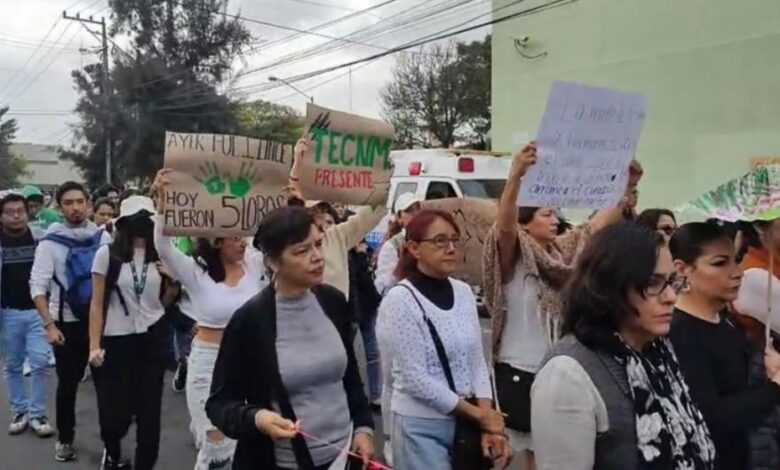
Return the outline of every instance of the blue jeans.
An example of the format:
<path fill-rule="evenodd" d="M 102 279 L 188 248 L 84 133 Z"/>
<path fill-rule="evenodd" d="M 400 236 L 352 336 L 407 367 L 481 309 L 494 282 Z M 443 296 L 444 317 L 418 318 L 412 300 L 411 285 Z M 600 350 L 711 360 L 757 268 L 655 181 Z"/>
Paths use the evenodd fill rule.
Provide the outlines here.
<path fill-rule="evenodd" d="M 434 419 L 405 416 L 393 413 L 393 434 L 392 438 L 393 462 L 394 468 L 406 470 L 452 470 L 450 454 L 455 434 L 455 419 Z"/>
<path fill-rule="evenodd" d="M 7 384 L 11 410 L 12 414 L 26 413 L 32 418 L 38 418 L 44 415 L 46 411 L 47 387 L 48 378 L 50 374 L 49 363 L 52 352 L 46 338 L 41 319 L 36 310 L 27 310 L 3 309 L 0 313 L 0 328 L 3 348 L 5 352 L 4 378 Z M 25 358 L 29 358 L 31 370 L 31 393 L 29 398 L 26 390 L 23 369 Z"/>
<path fill-rule="evenodd" d="M 376 333 L 377 310 L 364 316 L 359 323 L 360 330 L 366 357 L 367 378 L 369 387 L 370 399 L 373 402 L 380 400 L 382 395 L 382 373 L 379 348 Z"/>

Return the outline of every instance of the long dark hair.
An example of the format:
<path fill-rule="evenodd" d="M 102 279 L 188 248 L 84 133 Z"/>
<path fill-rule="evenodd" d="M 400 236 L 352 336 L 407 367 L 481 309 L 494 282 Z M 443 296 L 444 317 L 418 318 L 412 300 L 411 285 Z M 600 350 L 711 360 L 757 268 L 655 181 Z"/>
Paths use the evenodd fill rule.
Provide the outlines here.
<path fill-rule="evenodd" d="M 159 256 L 154 245 L 154 223 L 150 214 L 143 212 L 130 217 L 121 219 L 115 222 L 114 237 L 109 250 L 111 255 L 121 260 L 123 263 L 132 262 L 135 248 L 133 243 L 136 238 L 142 238 L 145 242 L 145 263 L 153 263 L 159 261 Z"/>
<path fill-rule="evenodd" d="M 440 210 L 424 209 L 413 217 L 406 227 L 406 243 L 412 241 L 419 242 L 424 239 L 429 228 L 435 221 L 441 219 L 451 225 L 458 234 L 460 234 L 458 226 L 450 213 Z M 419 273 L 418 262 L 404 245 L 401 251 L 399 261 L 394 272 L 396 279 L 405 279 L 412 275 Z"/>
<path fill-rule="evenodd" d="M 614 334 L 628 316 L 638 314 L 628 301 L 628 292 L 633 289 L 642 295 L 654 273 L 660 249 L 664 247 L 664 238 L 656 232 L 629 222 L 625 222 L 598 231 L 582 252 L 564 295 L 565 305 L 563 313 L 562 333 L 575 335 L 581 343 L 593 349 L 611 349 L 615 343 Z"/>
<path fill-rule="evenodd" d="M 216 246 L 223 238 L 216 238 L 213 242 L 206 238 L 197 238 L 193 255 L 197 262 L 208 274 L 216 283 L 224 282 L 226 275 L 226 271 L 218 250 Z"/>
<path fill-rule="evenodd" d="M 676 223 L 676 218 L 674 214 L 671 210 L 660 208 L 655 208 L 653 209 L 646 209 L 636 218 L 634 222 L 649 229 L 654 230 L 658 230 L 658 223 L 662 216 L 668 216 Z"/>

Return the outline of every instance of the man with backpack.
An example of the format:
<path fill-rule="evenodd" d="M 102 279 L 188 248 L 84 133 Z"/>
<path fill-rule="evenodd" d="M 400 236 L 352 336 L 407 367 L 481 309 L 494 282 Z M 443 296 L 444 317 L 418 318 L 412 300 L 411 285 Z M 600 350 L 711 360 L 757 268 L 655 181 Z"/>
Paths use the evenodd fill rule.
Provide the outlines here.
<path fill-rule="evenodd" d="M 47 343 L 44 329 L 29 292 L 28 284 L 33 263 L 37 241 L 41 236 L 40 230 L 30 226 L 25 198 L 21 193 L 9 192 L 0 196 L 0 329 L 1 349 L 5 350 L 4 376 L 7 387 L 12 419 L 8 429 L 10 435 L 17 435 L 26 431 L 29 425 L 40 438 L 50 437 L 54 431 L 46 415 L 46 402 L 50 372 L 48 367 L 52 349 Z M 25 357 L 29 357 L 30 371 L 30 394 L 26 389 L 23 368 Z"/>
<path fill-rule="evenodd" d="M 88 321 L 91 296 L 91 269 L 98 247 L 111 241 L 111 235 L 97 228 L 88 218 L 88 199 L 86 191 L 81 184 L 74 182 L 65 182 L 56 191 L 56 199 L 66 222 L 51 225 L 48 233 L 38 244 L 30 278 L 30 291 L 36 308 L 42 319 L 48 340 L 54 347 L 58 382 L 56 395 L 56 420 L 58 435 L 54 458 L 60 462 L 72 461 L 77 457 L 73 447 L 75 432 L 75 404 L 78 385 L 83 375 L 89 354 Z"/>

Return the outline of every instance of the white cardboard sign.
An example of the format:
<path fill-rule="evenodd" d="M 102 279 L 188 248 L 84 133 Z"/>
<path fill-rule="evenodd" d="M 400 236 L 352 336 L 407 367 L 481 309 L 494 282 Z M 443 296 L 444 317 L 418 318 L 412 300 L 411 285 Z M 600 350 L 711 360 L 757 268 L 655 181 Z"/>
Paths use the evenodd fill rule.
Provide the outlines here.
<path fill-rule="evenodd" d="M 517 205 L 525 206 L 600 209 L 615 206 L 623 196 L 628 182 L 628 168 L 634 156 L 645 117 L 646 102 L 643 95 L 571 83 L 555 81 L 552 86 L 542 123 L 537 137 L 538 161 L 524 177 Z"/>

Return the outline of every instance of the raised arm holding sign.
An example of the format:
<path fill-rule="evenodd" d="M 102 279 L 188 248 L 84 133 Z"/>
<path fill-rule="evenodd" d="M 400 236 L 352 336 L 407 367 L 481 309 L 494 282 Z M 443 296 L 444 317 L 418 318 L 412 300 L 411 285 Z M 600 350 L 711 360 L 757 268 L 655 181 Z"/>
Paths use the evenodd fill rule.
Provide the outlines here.
<path fill-rule="evenodd" d="M 166 235 L 205 236 L 252 236 L 265 214 L 286 204 L 285 187 L 292 158 L 293 146 L 232 135 L 190 134 L 166 132 L 165 167 L 170 170 L 167 174 L 170 183 L 161 197 L 164 208 L 159 208 L 164 218 Z"/>
<path fill-rule="evenodd" d="M 528 170 L 517 203 L 524 206 L 601 209 L 617 205 L 624 196 L 624 191 L 629 180 L 629 166 L 635 153 L 645 115 L 646 102 L 642 95 L 564 82 L 553 82 L 547 105 L 537 140 L 539 163 Z"/>
<path fill-rule="evenodd" d="M 375 206 L 384 201 L 392 172 L 390 157 L 394 139 L 394 129 L 392 125 L 379 121 L 308 104 L 306 122 L 311 141 L 305 148 L 304 154 L 293 177 L 300 179 L 299 185 L 304 198 L 308 200 L 320 200 L 354 205 Z"/>

